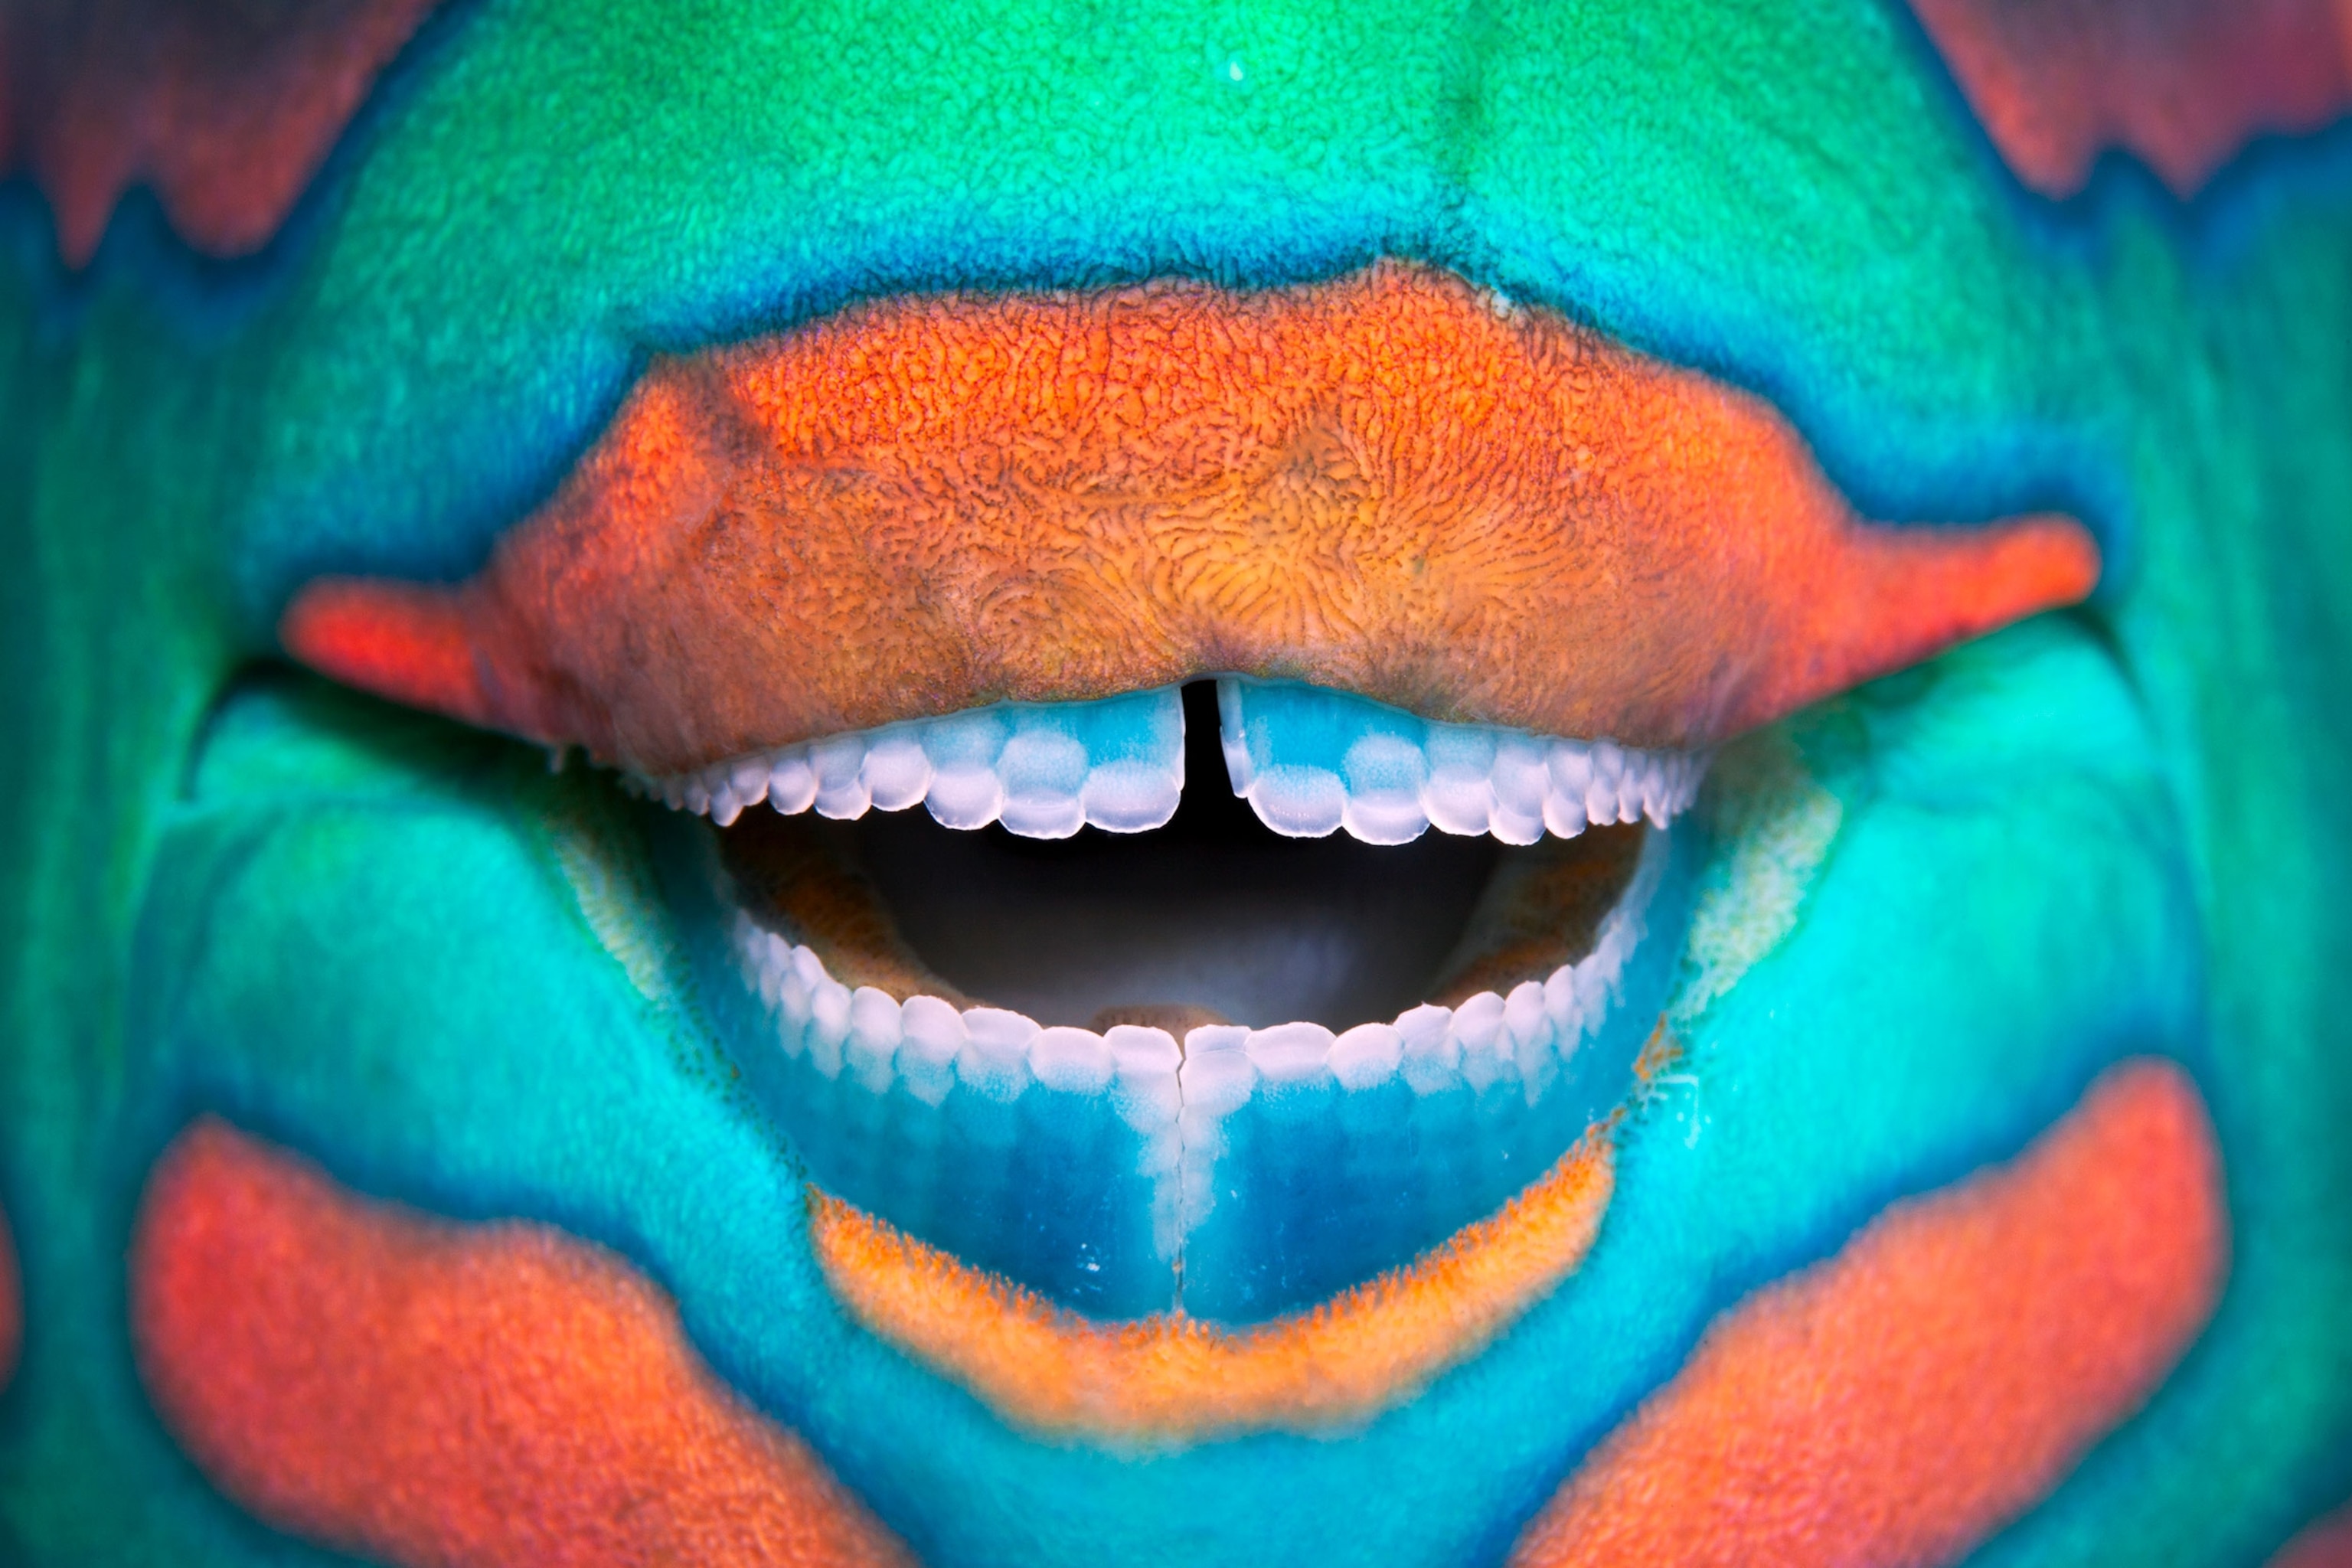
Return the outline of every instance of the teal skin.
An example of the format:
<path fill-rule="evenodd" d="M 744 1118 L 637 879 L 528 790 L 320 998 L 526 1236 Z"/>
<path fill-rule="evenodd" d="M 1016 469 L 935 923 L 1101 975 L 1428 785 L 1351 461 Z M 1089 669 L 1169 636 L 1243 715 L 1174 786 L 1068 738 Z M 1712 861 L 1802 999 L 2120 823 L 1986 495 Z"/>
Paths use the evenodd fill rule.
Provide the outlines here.
<path fill-rule="evenodd" d="M 2120 1056 L 2171 1056 L 2203 1089 L 2227 1163 L 2233 1266 L 2218 1316 L 2163 1389 L 1980 1559 L 2034 1563 L 2252 1563 L 2352 1489 L 2352 1086 L 2342 993 L 2352 940 L 2352 144 L 2341 132 L 2247 153 L 2186 209 L 2119 162 L 2063 207 L 2021 193 L 1905 19 L 1864 0 L 1666 13 L 1654 6 L 823 5 L 785 26 L 770 8 L 489 0 L 436 28 L 396 70 L 280 242 L 253 262 L 198 265 L 134 202 L 84 278 L 58 276 L 38 204 L 11 193 L 0 311 L 0 1187 L 26 1281 L 24 1356 L 0 1403 L 0 1557 L 34 1563 L 319 1562 L 213 1492 L 152 1415 L 125 1335 L 123 1247 L 144 1173 L 173 1131 L 204 1109 L 317 1159 L 349 1185 L 457 1216 L 532 1216 L 612 1246 L 674 1294 L 697 1349 L 933 1563 L 1494 1562 L 1585 1449 L 1676 1367 L 1715 1310 L 1835 1248 L 1870 1214 L 2020 1149 Z M 2022 626 L 1787 721 L 1726 753 L 1704 805 L 1715 847 L 1673 1016 L 1688 1050 L 1676 1079 L 1628 1126 L 1608 1225 L 1584 1268 L 1488 1352 L 1344 1440 L 1254 1436 L 1143 1458 L 1034 1441 L 847 1321 L 811 1260 L 791 1151 L 730 1087 L 724 1049 L 701 1021 L 651 865 L 667 822 L 601 774 L 332 689 L 269 663 L 286 596 L 320 570 L 462 574 L 592 439 L 645 356 L 788 324 L 862 292 L 1200 272 L 1236 285 L 1328 275 L 1384 252 L 1424 258 L 1769 395 L 1873 516 L 1962 520 L 2057 502 L 2099 532 L 2108 575 L 2090 607 Z"/>

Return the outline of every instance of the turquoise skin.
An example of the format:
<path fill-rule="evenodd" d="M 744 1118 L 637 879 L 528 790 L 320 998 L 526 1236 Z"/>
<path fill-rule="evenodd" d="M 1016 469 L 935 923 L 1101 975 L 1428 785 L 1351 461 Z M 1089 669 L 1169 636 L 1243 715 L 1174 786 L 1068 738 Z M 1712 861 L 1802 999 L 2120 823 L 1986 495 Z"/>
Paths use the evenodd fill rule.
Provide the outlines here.
<path fill-rule="evenodd" d="M 2253 1562 L 2352 1486 L 2352 1096 L 2340 977 L 2352 973 L 2352 143 L 2342 132 L 2249 153 L 2186 209 L 2124 163 L 2055 207 L 2016 187 L 1909 25 L 1861 0 L 1671 16 L 1631 3 L 1566 9 L 826 7 L 783 27 L 736 8 L 487 3 L 438 27 L 397 69 L 280 242 L 250 263 L 197 264 L 133 205 L 85 278 L 58 276 L 38 204 L 11 190 L 0 309 L 0 1187 L 26 1278 L 25 1352 L 0 1405 L 0 1542 L 27 1563 L 314 1561 L 211 1491 L 149 1411 L 123 1331 L 123 1239 L 155 1152 L 201 1108 L 308 1153 L 352 1186 L 458 1216 L 530 1215 L 611 1245 L 673 1292 L 698 1349 L 935 1563 L 1286 1561 L 1493 1562 L 1594 1439 L 1675 1368 L 1714 1310 L 1838 1246 L 1871 1213 L 2019 1149 L 2117 1056 L 2171 1055 L 2204 1089 L 2229 1171 L 2234 1262 L 2220 1314 L 2158 1396 L 1982 1557 L 2024 1563 Z M 809 1258 L 790 1148 L 731 1090 L 650 871 L 659 818 L 598 775 L 265 667 L 286 595 L 322 569 L 461 575 L 591 440 L 645 355 L 772 329 L 865 292 L 1199 272 L 1237 285 L 1328 274 L 1386 252 L 1423 258 L 1767 395 L 1862 509 L 1892 519 L 1968 519 L 2054 501 L 2094 526 L 2109 563 L 2098 598 L 1792 719 L 1726 757 L 1709 802 L 1713 885 L 1730 911 L 1778 865 L 1802 901 L 1763 912 L 1761 945 L 1695 943 L 1679 999 L 1688 1075 L 1628 1130 L 1609 1226 L 1583 1270 L 1492 1351 L 1346 1441 L 1255 1436 L 1143 1459 L 1034 1443 L 847 1322 Z"/>

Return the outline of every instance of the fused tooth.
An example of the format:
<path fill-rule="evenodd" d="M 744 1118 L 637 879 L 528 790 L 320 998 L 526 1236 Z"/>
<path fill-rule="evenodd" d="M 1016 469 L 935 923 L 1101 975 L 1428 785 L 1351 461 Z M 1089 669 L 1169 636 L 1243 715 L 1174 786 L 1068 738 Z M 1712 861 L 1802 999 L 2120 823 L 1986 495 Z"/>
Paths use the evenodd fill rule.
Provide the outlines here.
<path fill-rule="evenodd" d="M 1278 834 L 1297 837 L 1322 837 L 1341 826 L 1348 795 L 1339 774 L 1324 768 L 1290 764 L 1280 764 L 1262 770 L 1254 780 L 1247 796 L 1260 820 Z"/>
<path fill-rule="evenodd" d="M 1512 1053 L 1503 1035 L 1504 1002 L 1499 994 L 1486 990 L 1469 998 L 1454 1010 L 1452 1032 L 1460 1047 L 1459 1076 L 1474 1091 L 1482 1091 L 1501 1079 Z"/>
<path fill-rule="evenodd" d="M 996 764 L 1005 792 L 1001 819 L 1007 830 L 1024 837 L 1058 839 L 1075 834 L 1084 822 L 1082 794 L 1088 771 L 1087 749 L 1076 737 L 1034 720 L 1034 710 L 1023 712 Z"/>
<path fill-rule="evenodd" d="M 863 816 L 870 805 L 870 797 L 862 777 L 866 743 L 861 735 L 848 734 L 828 737 L 811 745 L 811 760 L 818 779 L 814 805 L 818 815 L 833 819 L 853 819 Z"/>
<path fill-rule="evenodd" d="M 1035 1022 L 1019 1013 L 995 1007 L 977 1007 L 965 1010 L 962 1016 L 966 1041 L 955 1058 L 956 1075 L 962 1083 L 989 1100 L 1006 1103 L 1018 1097 L 1029 1081 L 1028 1049 L 1041 1031 Z"/>
<path fill-rule="evenodd" d="M 912 1095 L 925 1104 L 936 1106 L 942 1102 L 954 1084 L 956 1061 L 967 1040 L 963 1017 L 950 1004 L 936 996 L 918 995 L 908 998 L 901 1008 L 902 1042 L 898 1058 L 900 1077 Z"/>
<path fill-rule="evenodd" d="M 1351 1091 L 1365 1090 L 1387 1080 L 1397 1072 L 1402 1058 L 1403 1037 L 1397 1025 L 1367 1022 L 1343 1032 L 1331 1044 L 1328 1058 L 1328 1067 L 1342 1089 Z"/>
<path fill-rule="evenodd" d="M 816 774 L 805 746 L 795 746 L 777 752 L 772 756 L 765 796 L 772 808 L 782 814 L 793 815 L 808 810 L 814 803 L 817 788 Z"/>
<path fill-rule="evenodd" d="M 982 828 L 997 820 L 1004 804 L 1003 785 L 992 768 L 960 764 L 941 767 L 933 772 L 925 802 L 933 817 L 947 827 L 967 830 Z"/>
<path fill-rule="evenodd" d="M 1030 1064 L 1037 1082 L 1047 1089 L 1079 1095 L 1095 1095 L 1109 1086 L 1116 1068 L 1115 1055 L 1103 1035 L 1075 1026 L 1058 1026 L 1041 1029 L 1030 1049 Z"/>
<path fill-rule="evenodd" d="M 1315 1078 L 1324 1071 L 1334 1043 L 1333 1032 L 1322 1025 L 1307 1022 L 1296 1022 L 1249 1031 L 1244 1048 L 1250 1061 L 1265 1079 L 1278 1084 Z"/>
<path fill-rule="evenodd" d="M 1528 1101 L 1532 1104 L 1549 1082 L 1555 1067 L 1552 1052 L 1554 1033 L 1546 1005 L 1544 984 L 1530 980 L 1517 984 L 1504 1000 L 1504 1038 L 1515 1060 Z"/>
<path fill-rule="evenodd" d="M 1430 769 L 1423 748 L 1400 733 L 1373 731 L 1358 736 L 1347 749 L 1340 771 L 1346 795 L 1341 823 L 1352 837 L 1365 842 L 1386 845 L 1407 843 L 1425 832 L 1431 819 L 1422 801 Z"/>
<path fill-rule="evenodd" d="M 1495 798 L 1491 778 L 1496 740 L 1493 731 L 1475 726 L 1430 723 L 1423 746 L 1430 766 L 1423 800 L 1432 823 L 1445 832 L 1465 836 L 1485 835 L 1490 826 Z"/>
<path fill-rule="evenodd" d="M 1591 771 L 1585 795 L 1585 805 L 1588 817 L 1596 824 L 1611 823 L 1616 819 L 1617 779 L 1623 755 L 1612 742 L 1601 741 L 1594 743 L 1590 752 Z"/>
<path fill-rule="evenodd" d="M 876 808 L 887 811 L 903 810 L 923 801 L 930 784 L 932 766 L 919 739 L 909 727 L 892 726 L 874 738 L 866 749 L 861 766 L 861 779 Z"/>
<path fill-rule="evenodd" d="M 1247 741 L 1242 681 L 1227 677 L 1217 681 L 1221 744 L 1231 786 L 1236 797 L 1248 797 L 1255 773 Z"/>
<path fill-rule="evenodd" d="M 771 773 L 770 764 L 765 755 L 753 754 L 736 760 L 731 765 L 729 775 L 729 788 L 740 809 L 746 809 L 763 801 L 768 795 Z"/>
<path fill-rule="evenodd" d="M 1430 1095 L 1455 1086 L 1460 1080 L 1460 1042 L 1453 1028 L 1454 1017 L 1451 1008 L 1425 1005 L 1401 1015 L 1395 1023 L 1402 1043 L 1401 1070 L 1408 1085 L 1419 1095 Z"/>
<path fill-rule="evenodd" d="M 849 989 L 828 977 L 811 988 L 810 1015 L 806 1036 L 810 1056 L 827 1078 L 837 1076 L 843 1062 L 843 1047 L 848 1037 L 852 999 Z"/>
<path fill-rule="evenodd" d="M 980 710 L 930 721 L 922 727 L 921 742 L 934 771 L 925 798 L 931 815 L 943 825 L 957 829 L 978 829 L 998 819 L 1004 799 L 1004 788 L 995 764 L 1011 730 L 1001 710 Z"/>
<path fill-rule="evenodd" d="M 1248 1029 L 1236 1026 L 1202 1026 L 1187 1032 L 1178 1075 L 1182 1104 L 1181 1118 L 1188 1123 L 1213 1120 L 1236 1110 L 1248 1100 L 1257 1080 L 1257 1068 L 1247 1054 Z"/>
<path fill-rule="evenodd" d="M 886 1093 L 895 1075 L 895 1057 L 902 1037 L 901 1005 L 897 999 L 873 986 L 859 986 L 850 996 L 848 1036 L 844 1047 L 845 1061 L 857 1083 L 872 1094 Z"/>
<path fill-rule="evenodd" d="M 1180 775 L 1145 763 L 1116 762 L 1095 766 L 1088 773 L 1083 793 L 1084 821 L 1106 831 L 1126 833 L 1147 831 L 1163 826 L 1175 816 L 1183 785 Z"/>
<path fill-rule="evenodd" d="M 1183 1052 L 1171 1033 L 1152 1026 L 1121 1025 L 1106 1031 L 1104 1039 L 1113 1059 L 1114 1101 L 1123 1121 L 1133 1130 L 1149 1134 L 1173 1127 L 1181 1107 L 1179 1074 Z"/>

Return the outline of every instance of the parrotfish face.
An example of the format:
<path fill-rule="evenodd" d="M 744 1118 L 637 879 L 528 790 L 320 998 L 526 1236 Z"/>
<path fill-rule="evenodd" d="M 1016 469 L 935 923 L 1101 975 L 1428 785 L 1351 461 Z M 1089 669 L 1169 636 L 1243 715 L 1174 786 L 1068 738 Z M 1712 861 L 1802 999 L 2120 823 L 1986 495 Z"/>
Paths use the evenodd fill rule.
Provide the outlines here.
<path fill-rule="evenodd" d="M 13 568 L 0 589 L 0 1536 L 10 1562 L 1647 1564 L 2326 1563 L 2352 1541 L 2352 12 L 2324 4 L 1823 0 L 1809 6 L 761 5 L 367 0 L 295 9 L 146 0 L 100 13 L 28 3 L 0 18 L 0 517 Z"/>

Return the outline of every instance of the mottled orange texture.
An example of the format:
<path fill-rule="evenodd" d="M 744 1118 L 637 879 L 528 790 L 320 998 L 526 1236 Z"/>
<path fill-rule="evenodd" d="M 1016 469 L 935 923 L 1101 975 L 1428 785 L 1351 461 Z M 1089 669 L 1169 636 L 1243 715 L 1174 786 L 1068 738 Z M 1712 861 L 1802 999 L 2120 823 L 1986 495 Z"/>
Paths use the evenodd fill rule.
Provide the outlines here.
<path fill-rule="evenodd" d="M 26 165 L 54 208 L 59 253 L 76 267 L 91 258 L 121 194 L 136 183 L 152 185 L 177 231 L 197 247 L 220 256 L 250 253 L 274 235 L 373 84 L 439 0 L 244 0 L 211 5 L 200 0 L 19 0 L 0 12 L 0 174 Z"/>
<path fill-rule="evenodd" d="M 1590 1248 L 1610 1201 L 1613 1168 L 1609 1130 L 1600 1126 L 1499 1214 L 1465 1228 L 1410 1266 L 1353 1288 L 1315 1309 L 1243 1331 L 1225 1331 L 1177 1312 L 1114 1324 L 1091 1321 L 912 1238 L 847 1204 L 812 1189 L 812 1236 L 827 1278 L 852 1314 L 874 1331 L 979 1395 L 1003 1416 L 1033 1430 L 1151 1448 L 1259 1429 L 1323 1433 L 1356 1425 L 1423 1388 L 1436 1374 L 1475 1354 L 1573 1269 Z"/>
<path fill-rule="evenodd" d="M 1703 745 L 2027 613 L 2081 598 L 2097 577 L 2097 550 L 2077 523 L 2048 516 L 1978 528 L 1875 528 L 1855 520 L 1788 425 L 1759 399 L 1633 353 L 1549 311 L 1510 309 L 1449 273 L 1387 262 L 1339 281 L 1246 294 L 1177 280 L 1089 293 L 892 298 L 757 342 L 656 363 L 551 501 L 505 536 L 483 572 L 455 589 L 329 578 L 297 597 L 280 628 L 287 647 L 317 668 L 400 700 L 659 773 L 818 734 L 1008 700 L 1080 700 L 1223 671 L 1316 681 L 1440 717 L 1654 745 Z M 404 671 L 393 649 L 445 644 L 454 618 L 475 653 L 469 667 L 436 654 Z"/>
<path fill-rule="evenodd" d="M 2058 197 L 2082 189 L 2096 154 L 2110 145 L 2126 149 L 2147 162 L 2179 195 L 2189 195 L 2256 133 L 2314 131 L 2352 107 L 2352 0 L 1914 0 L 1915 9 L 1993 142 L 2022 183 Z"/>
<path fill-rule="evenodd" d="M 2196 1089 L 2177 1067 L 2144 1060 L 2110 1068 L 2068 1116 L 2012 1163 L 1884 1213 L 1832 1259 L 1753 1295 L 1717 1321 L 1680 1373 L 1600 1446 L 1531 1524 L 1511 1558 L 1515 1568 L 1669 1563 L 1887 1567 L 1949 1563 L 2048 1492 L 2094 1441 L 2140 1405 L 2209 1318 L 2227 1268 L 2227 1219 L 2218 1150 Z"/>
<path fill-rule="evenodd" d="M 461 1226 L 344 1192 L 307 1163 L 207 1119 L 180 1136 L 152 1173 L 131 1247 L 131 1318 L 140 1368 L 161 1416 L 215 1486 L 273 1527 L 396 1564 L 887 1564 L 909 1559 L 797 1437 L 751 1413 L 693 1357 L 670 1302 L 611 1254 L 544 1227 L 518 1222 Z"/>

